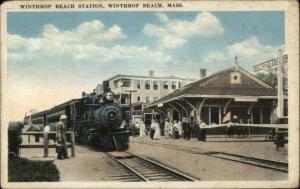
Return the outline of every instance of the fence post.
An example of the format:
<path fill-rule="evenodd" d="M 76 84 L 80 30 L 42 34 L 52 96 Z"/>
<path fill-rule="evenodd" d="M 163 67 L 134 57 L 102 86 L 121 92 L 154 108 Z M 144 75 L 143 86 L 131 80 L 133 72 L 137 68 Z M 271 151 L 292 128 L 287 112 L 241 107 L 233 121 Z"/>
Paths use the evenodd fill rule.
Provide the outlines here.
<path fill-rule="evenodd" d="M 48 134 L 49 133 L 45 132 L 43 134 L 44 140 L 43 138 L 44 148 L 44 157 L 48 157 Z"/>
<path fill-rule="evenodd" d="M 71 134 L 71 156 L 74 157 L 75 157 L 75 137 L 74 132 L 69 133 Z"/>

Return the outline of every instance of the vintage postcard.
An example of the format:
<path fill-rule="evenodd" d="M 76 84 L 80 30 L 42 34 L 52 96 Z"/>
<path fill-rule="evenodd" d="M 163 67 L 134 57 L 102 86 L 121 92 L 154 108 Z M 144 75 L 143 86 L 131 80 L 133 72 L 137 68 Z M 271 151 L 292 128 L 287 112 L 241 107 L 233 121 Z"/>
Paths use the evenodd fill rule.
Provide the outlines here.
<path fill-rule="evenodd" d="M 1 4 L 1 187 L 6 188 L 297 188 L 299 184 L 299 4 L 296 0 L 242 1 L 151 1 L 123 1 L 119 0 L 67 1 L 9 1 Z"/>

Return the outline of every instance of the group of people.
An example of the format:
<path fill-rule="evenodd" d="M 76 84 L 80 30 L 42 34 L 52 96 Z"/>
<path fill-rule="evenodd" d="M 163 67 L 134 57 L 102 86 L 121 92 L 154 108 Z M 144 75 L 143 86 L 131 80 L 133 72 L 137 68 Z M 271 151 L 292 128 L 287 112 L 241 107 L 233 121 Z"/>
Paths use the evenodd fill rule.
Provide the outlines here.
<path fill-rule="evenodd" d="M 191 126 L 188 122 L 187 119 L 184 118 L 182 121 L 180 120 L 169 121 L 168 119 L 165 120 L 164 127 L 164 134 L 166 138 L 172 138 L 174 139 L 183 137 L 185 139 L 189 140 L 191 136 Z"/>
<path fill-rule="evenodd" d="M 158 140 L 160 139 L 162 135 L 166 138 L 178 139 L 181 138 L 188 140 L 192 137 L 198 138 L 199 141 L 205 141 L 206 137 L 206 134 L 205 129 L 200 128 L 206 125 L 203 121 L 200 120 L 200 122 L 195 121 L 191 123 L 189 121 L 186 117 L 181 120 L 177 120 L 169 121 L 169 119 L 164 119 L 166 120 L 160 122 L 154 119 L 151 122 L 150 127 L 151 128 L 147 129 L 144 122 L 142 121 L 139 123 L 135 123 L 135 124 L 131 121 L 128 125 L 125 120 L 122 123 L 121 128 L 128 128 L 126 129 L 130 131 L 133 130 L 137 130 L 139 134 L 140 138 L 148 135 L 152 140 Z M 131 133 L 132 137 L 137 135 L 132 132 Z M 129 129 L 131 128 L 136 128 L 134 129 Z"/>

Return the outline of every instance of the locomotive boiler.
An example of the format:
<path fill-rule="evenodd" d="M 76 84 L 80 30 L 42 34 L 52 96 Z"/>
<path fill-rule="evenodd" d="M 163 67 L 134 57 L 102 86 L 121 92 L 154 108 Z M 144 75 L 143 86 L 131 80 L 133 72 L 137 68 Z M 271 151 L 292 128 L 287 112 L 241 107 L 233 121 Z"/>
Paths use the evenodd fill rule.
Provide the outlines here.
<path fill-rule="evenodd" d="M 75 139 L 76 143 L 94 146 L 106 151 L 120 150 L 124 150 L 128 148 L 128 141 L 129 133 L 124 128 L 120 128 L 122 118 L 120 106 L 114 102 L 114 93 L 107 88 L 102 94 L 96 94 L 95 91 L 89 94 L 83 92 L 81 98 L 77 99 L 73 99 L 56 106 L 50 109 L 32 114 L 24 118 L 24 125 L 31 125 L 31 128 L 38 128 L 42 129 L 45 125 L 49 125 L 52 131 L 56 131 L 56 124 L 59 120 L 60 116 L 64 114 L 67 116 L 67 126 L 68 130 L 73 130 L 75 133 Z"/>

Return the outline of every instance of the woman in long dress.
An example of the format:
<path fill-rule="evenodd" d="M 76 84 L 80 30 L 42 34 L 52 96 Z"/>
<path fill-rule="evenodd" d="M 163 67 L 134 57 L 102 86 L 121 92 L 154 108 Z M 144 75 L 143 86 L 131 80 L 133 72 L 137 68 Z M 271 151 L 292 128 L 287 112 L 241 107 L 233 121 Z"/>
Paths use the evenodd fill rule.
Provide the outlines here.
<path fill-rule="evenodd" d="M 146 136 L 145 135 L 145 125 L 143 121 L 142 120 L 139 126 L 141 127 L 139 127 L 139 131 L 140 137 Z"/>
<path fill-rule="evenodd" d="M 165 121 L 164 130 L 164 134 L 166 138 L 169 138 L 169 131 L 170 127 L 169 129 L 170 125 L 170 124 L 167 118 Z"/>
<path fill-rule="evenodd" d="M 161 133 L 161 131 L 159 123 L 156 121 L 155 122 L 155 131 L 153 139 L 157 140 L 160 139 Z"/>
<path fill-rule="evenodd" d="M 173 121 L 170 121 L 169 128 L 169 137 L 170 135 L 173 139 L 173 132 L 174 128 Z"/>
<path fill-rule="evenodd" d="M 179 119 L 178 124 L 178 130 L 179 138 L 181 138 L 183 133 L 182 124 L 182 123 Z"/>

